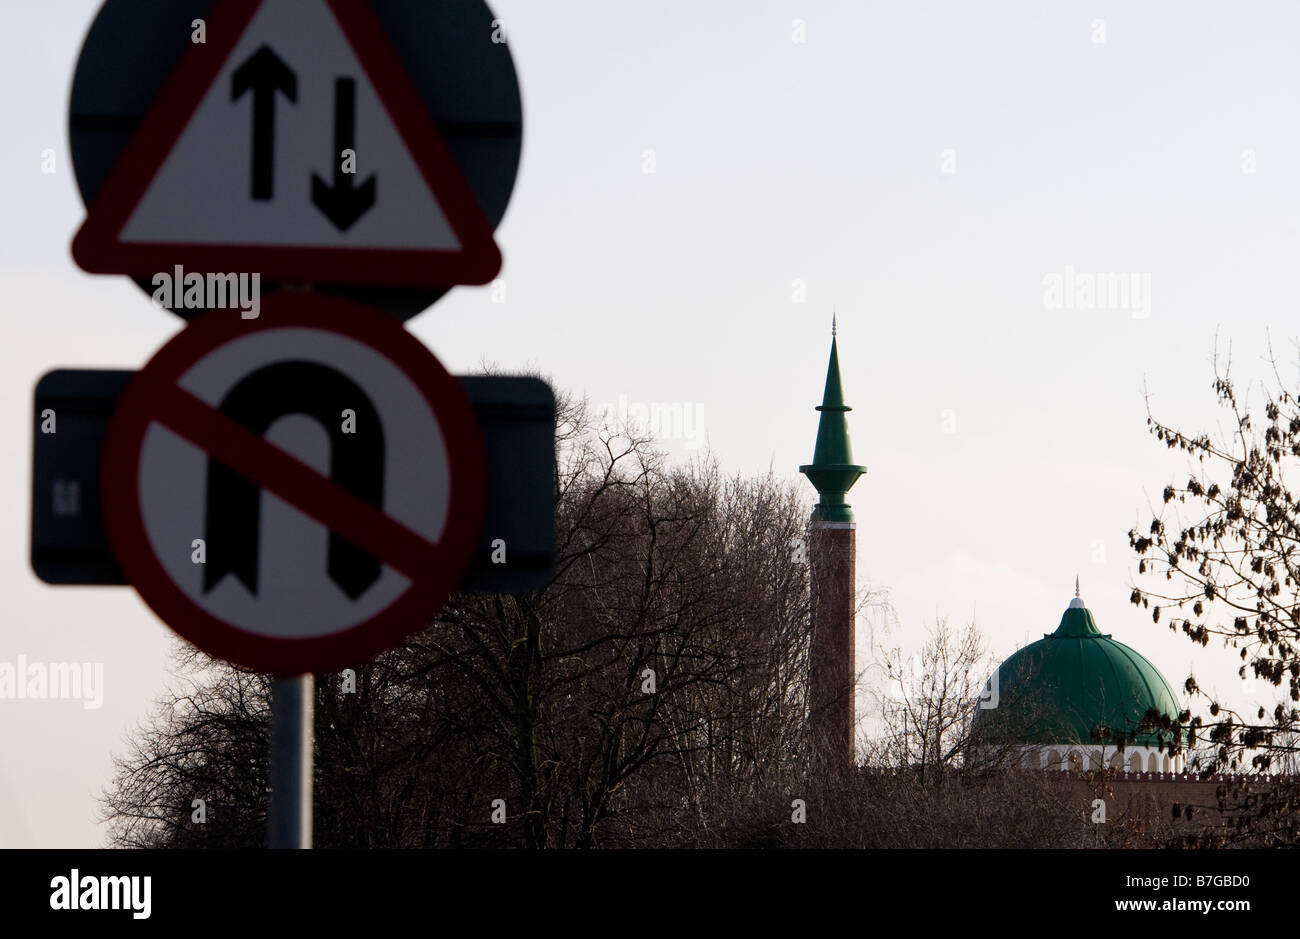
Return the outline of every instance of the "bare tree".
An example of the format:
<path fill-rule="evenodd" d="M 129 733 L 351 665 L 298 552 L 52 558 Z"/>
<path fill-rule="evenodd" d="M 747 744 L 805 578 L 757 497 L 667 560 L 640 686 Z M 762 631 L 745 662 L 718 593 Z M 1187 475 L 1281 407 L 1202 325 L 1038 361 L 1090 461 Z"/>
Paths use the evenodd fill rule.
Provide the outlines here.
<path fill-rule="evenodd" d="M 689 843 L 706 833 L 725 806 L 793 766 L 804 721 L 808 652 L 808 572 L 790 549 L 805 523 L 809 506 L 791 482 L 723 476 L 712 459 L 671 468 L 649 439 L 632 428 L 602 426 L 580 400 L 562 399 L 557 430 L 557 564 L 548 588 L 527 596 L 457 595 L 430 627 L 371 663 L 358 664 L 356 693 L 345 693 L 337 675 L 320 676 L 317 685 L 316 842 L 321 845 L 408 846 L 515 844 L 530 847 Z M 152 723 L 134 736 L 103 801 L 116 844 L 259 844 L 265 820 L 267 680 L 189 652 L 182 657 L 179 686 L 161 703 Z M 194 822 L 190 804 L 206 797 L 207 820 Z"/>
<path fill-rule="evenodd" d="M 875 712 L 879 715 L 880 730 L 871 747 L 868 765 L 913 768 L 923 778 L 942 779 L 948 770 L 961 766 L 970 759 L 972 726 L 986 676 L 995 668 L 977 626 L 972 621 L 958 634 L 942 618 L 930 630 L 925 643 L 917 656 L 906 656 L 898 646 L 883 651 L 879 664 L 886 681 L 874 691 Z"/>

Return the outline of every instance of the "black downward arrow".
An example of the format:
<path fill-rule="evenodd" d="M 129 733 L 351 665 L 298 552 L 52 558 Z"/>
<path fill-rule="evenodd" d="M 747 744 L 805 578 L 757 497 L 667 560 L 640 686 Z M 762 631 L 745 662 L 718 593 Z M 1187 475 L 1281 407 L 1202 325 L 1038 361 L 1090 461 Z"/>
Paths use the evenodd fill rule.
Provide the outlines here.
<path fill-rule="evenodd" d="M 267 45 L 263 45 L 232 74 L 232 101 L 236 101 L 250 89 L 253 93 L 252 158 L 252 199 L 262 201 L 271 200 L 273 193 L 274 144 L 275 132 L 275 94 L 278 90 L 289 100 L 296 103 L 297 76 Z"/>
<path fill-rule="evenodd" d="M 312 175 L 312 203 L 341 231 L 346 231 L 375 204 L 376 196 L 376 178 L 374 173 L 360 187 L 356 186 L 352 174 L 344 172 L 342 164 L 342 151 L 354 150 L 355 136 L 355 81 L 351 78 L 337 78 L 335 92 L 334 160 L 333 187 L 329 185 L 316 174 Z"/>

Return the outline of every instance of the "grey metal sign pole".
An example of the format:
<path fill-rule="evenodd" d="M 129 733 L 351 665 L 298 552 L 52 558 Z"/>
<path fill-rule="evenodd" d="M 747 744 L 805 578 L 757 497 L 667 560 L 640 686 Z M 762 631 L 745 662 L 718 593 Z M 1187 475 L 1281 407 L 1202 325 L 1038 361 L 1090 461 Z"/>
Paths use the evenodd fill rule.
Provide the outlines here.
<path fill-rule="evenodd" d="M 272 690 L 269 767 L 270 795 L 268 813 L 269 847 L 273 849 L 312 848 L 313 812 L 314 676 L 310 675 L 275 677 Z"/>

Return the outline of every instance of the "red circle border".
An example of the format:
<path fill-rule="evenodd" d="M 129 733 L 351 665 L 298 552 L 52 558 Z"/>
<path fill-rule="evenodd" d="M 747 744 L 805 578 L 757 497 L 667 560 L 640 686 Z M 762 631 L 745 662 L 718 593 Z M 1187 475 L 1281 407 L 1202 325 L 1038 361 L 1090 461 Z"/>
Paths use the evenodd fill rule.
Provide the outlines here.
<path fill-rule="evenodd" d="M 311 293 L 277 293 L 263 298 L 258 320 L 243 320 L 238 310 L 217 310 L 199 317 L 165 344 L 128 384 L 109 424 L 102 453 L 101 497 L 105 527 L 118 562 L 147 605 L 178 634 L 208 654 L 254 670 L 286 675 L 328 671 L 370 660 L 432 619 L 457 587 L 478 543 L 486 501 L 486 462 L 475 415 L 464 391 L 428 348 L 390 316 L 352 301 Z M 409 585 L 395 602 L 363 622 L 324 637 L 287 639 L 257 635 L 215 617 L 180 589 L 156 557 L 144 527 L 139 490 L 140 459 L 145 432 L 154 422 L 150 405 L 157 387 L 172 387 L 189 368 L 225 343 L 257 332 L 288 327 L 311 328 L 335 333 L 375 350 L 402 371 L 416 386 L 438 422 L 448 454 L 450 488 L 448 517 L 436 549 L 446 560 Z"/>

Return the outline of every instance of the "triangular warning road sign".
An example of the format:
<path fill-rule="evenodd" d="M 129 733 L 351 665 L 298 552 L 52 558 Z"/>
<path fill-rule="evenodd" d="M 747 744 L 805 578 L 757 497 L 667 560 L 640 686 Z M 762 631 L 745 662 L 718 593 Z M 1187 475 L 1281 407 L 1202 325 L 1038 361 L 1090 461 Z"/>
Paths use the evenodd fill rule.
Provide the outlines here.
<path fill-rule="evenodd" d="M 259 272 L 264 281 L 442 286 L 486 283 L 499 273 L 501 259 L 490 224 L 366 0 L 220 0 L 205 25 L 206 40 L 187 51 L 93 201 L 73 245 L 74 258 L 85 271 L 146 276 L 181 266 L 195 272 Z"/>

